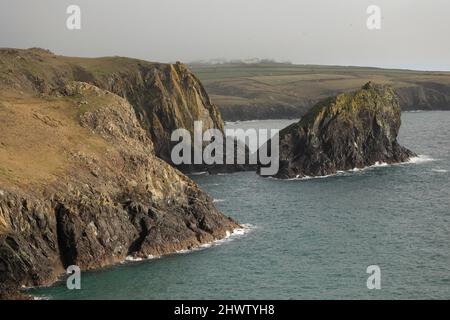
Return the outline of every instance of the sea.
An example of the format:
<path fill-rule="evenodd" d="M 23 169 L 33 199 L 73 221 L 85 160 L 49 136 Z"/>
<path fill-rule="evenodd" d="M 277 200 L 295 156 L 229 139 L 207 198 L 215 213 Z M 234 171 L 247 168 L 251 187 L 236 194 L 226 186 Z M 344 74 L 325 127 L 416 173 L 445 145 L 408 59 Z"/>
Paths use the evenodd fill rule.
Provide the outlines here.
<path fill-rule="evenodd" d="M 214 199 L 215 204 L 223 213 L 236 219 L 243 226 L 227 238 L 197 249 L 141 261 L 130 261 L 97 271 L 81 272 L 81 290 L 68 290 L 65 277 L 50 287 L 33 288 L 28 292 L 38 299 L 450 299 L 450 111 L 403 112 L 399 142 L 420 155 L 407 163 L 391 165 L 379 164 L 368 168 L 343 172 L 328 177 L 285 180 L 261 177 L 252 172 L 215 175 L 199 174 L 190 176 Z M 227 123 L 226 128 L 269 128 L 280 129 L 290 124 L 294 120 L 265 120 Z M 373 269 L 377 270 L 378 289 L 373 287 Z"/>

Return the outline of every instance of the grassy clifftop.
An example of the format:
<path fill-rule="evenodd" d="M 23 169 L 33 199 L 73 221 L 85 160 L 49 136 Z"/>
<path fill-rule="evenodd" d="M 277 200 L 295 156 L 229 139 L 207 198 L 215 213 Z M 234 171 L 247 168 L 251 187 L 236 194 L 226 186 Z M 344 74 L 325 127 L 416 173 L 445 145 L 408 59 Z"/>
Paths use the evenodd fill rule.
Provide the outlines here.
<path fill-rule="evenodd" d="M 204 129 L 215 128 L 223 130 L 223 122 L 220 114 L 216 106 L 212 104 L 203 86 L 187 67 L 181 63 L 171 64 L 154 63 L 135 59 L 119 57 L 91 58 L 82 58 L 58 56 L 48 51 L 36 48 L 27 50 L 11 49 L 0 49 L 0 95 L 11 95 L 13 91 L 19 96 L 23 94 L 28 94 L 51 98 L 65 95 L 64 88 L 66 83 L 73 81 L 79 81 L 89 83 L 127 99 L 133 107 L 141 124 L 147 131 L 154 144 L 156 154 L 169 162 L 171 149 L 170 134 L 175 128 L 185 128 L 192 131 L 194 120 L 202 120 Z"/>
<path fill-rule="evenodd" d="M 204 84 L 213 100 L 219 107 L 225 120 L 238 120 L 292 118 L 298 118 L 307 112 L 309 108 L 326 97 L 333 96 L 343 92 L 353 92 L 369 81 L 390 85 L 398 92 L 399 100 L 402 110 L 450 110 L 450 72 L 432 72 L 359 67 L 303 65 L 277 63 L 229 64 L 221 65 L 193 64 L 191 68 Z"/>

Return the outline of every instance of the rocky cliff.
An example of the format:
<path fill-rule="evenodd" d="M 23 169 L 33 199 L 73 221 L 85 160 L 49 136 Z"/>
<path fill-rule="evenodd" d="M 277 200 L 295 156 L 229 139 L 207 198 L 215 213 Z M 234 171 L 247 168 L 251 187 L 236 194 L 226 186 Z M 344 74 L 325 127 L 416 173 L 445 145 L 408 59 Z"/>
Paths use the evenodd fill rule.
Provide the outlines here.
<path fill-rule="evenodd" d="M 276 177 L 285 178 L 328 175 L 335 173 L 339 170 L 346 170 L 373 165 L 378 162 L 389 163 L 406 162 L 414 153 L 398 144 L 397 137 L 401 123 L 401 112 L 398 97 L 394 90 L 389 86 L 377 85 L 369 82 L 356 92 L 343 94 L 324 100 L 315 106 L 298 122 L 282 130 L 279 135 L 280 141 L 280 169 Z"/>
<path fill-rule="evenodd" d="M 21 287 L 48 284 L 57 279 L 68 265 L 78 265 L 84 270 L 102 267 L 123 260 L 128 256 L 143 257 L 165 254 L 194 247 L 223 237 L 239 226 L 236 222 L 220 213 L 214 206 L 210 197 L 199 189 L 196 184 L 157 156 L 157 149 L 162 155 L 167 146 L 166 135 L 169 126 L 187 124 L 199 117 L 213 125 L 221 126 L 220 116 L 208 101 L 201 87 L 182 65 L 161 65 L 120 58 L 95 60 L 59 57 L 41 50 L 5 50 L 0 50 L 0 296 L 7 297 Z M 146 95 L 153 103 L 144 104 Z"/>
<path fill-rule="evenodd" d="M 433 79 L 435 81 L 424 81 L 415 83 L 408 87 L 401 87 L 396 89 L 399 99 L 400 105 L 403 110 L 450 110 L 450 84 L 446 83 L 440 83 Z"/>
<path fill-rule="evenodd" d="M 9 49 L 0 49 L 0 86 L 4 88 L 14 88 L 18 90 L 38 93 L 42 96 L 65 96 L 64 87 L 68 81 L 79 81 L 89 83 L 127 99 L 134 109 L 140 123 L 146 130 L 154 145 L 156 155 L 169 162 L 172 143 L 169 138 L 173 130 L 177 128 L 184 128 L 193 133 L 194 121 L 202 121 L 204 131 L 213 127 L 223 131 L 223 123 L 220 113 L 217 108 L 210 100 L 202 85 L 186 66 L 180 63 L 172 64 L 154 63 L 136 59 L 117 57 L 93 58 L 79 58 L 59 56 L 42 49 L 35 48 L 27 50 Z"/>

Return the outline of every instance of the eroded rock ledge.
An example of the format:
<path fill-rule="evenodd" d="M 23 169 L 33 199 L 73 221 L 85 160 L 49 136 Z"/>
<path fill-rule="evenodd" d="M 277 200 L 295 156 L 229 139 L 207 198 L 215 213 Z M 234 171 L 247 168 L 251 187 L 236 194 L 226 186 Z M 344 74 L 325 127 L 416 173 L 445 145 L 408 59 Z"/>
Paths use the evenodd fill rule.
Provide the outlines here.
<path fill-rule="evenodd" d="M 391 87 L 376 84 L 369 82 L 356 92 L 340 95 L 324 100 L 315 106 L 298 122 L 280 131 L 280 170 L 276 176 L 280 178 L 290 178 L 310 176 L 320 176 L 333 174 L 340 170 L 347 170 L 366 167 L 378 163 L 394 163 L 403 162 L 414 156 L 413 152 L 401 146 L 397 141 L 397 137 L 401 123 L 401 112 L 397 95 Z"/>

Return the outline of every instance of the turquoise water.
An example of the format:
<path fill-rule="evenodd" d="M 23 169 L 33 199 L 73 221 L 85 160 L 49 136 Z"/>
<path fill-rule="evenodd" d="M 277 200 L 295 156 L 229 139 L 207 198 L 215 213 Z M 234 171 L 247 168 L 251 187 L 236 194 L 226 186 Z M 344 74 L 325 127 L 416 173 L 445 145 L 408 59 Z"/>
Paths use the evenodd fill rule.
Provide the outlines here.
<path fill-rule="evenodd" d="M 200 175 L 192 177 L 217 200 L 216 205 L 225 213 L 250 226 L 246 234 L 234 236 L 230 240 L 203 250 L 135 263 L 119 265 L 99 271 L 82 273 L 82 290 L 67 291 L 64 280 L 51 287 L 32 290 L 34 295 L 56 299 L 314 299 L 374 298 L 379 299 L 450 298 L 450 112 L 404 113 L 400 142 L 423 156 L 416 163 L 370 168 L 362 171 L 346 173 L 331 177 L 298 181 L 283 181 L 258 177 L 255 173 L 241 173 L 214 176 Z M 370 265 L 379 265 L 381 269 L 381 290 L 368 290 L 366 268 Z M 252 126 L 267 126 L 268 122 L 240 123 Z"/>

